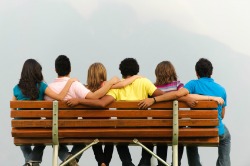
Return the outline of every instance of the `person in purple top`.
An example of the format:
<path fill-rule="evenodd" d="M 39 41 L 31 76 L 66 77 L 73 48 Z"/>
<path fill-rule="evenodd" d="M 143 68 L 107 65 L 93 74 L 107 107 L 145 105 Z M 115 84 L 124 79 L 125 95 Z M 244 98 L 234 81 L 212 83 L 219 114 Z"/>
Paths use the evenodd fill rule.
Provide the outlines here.
<path fill-rule="evenodd" d="M 177 80 L 177 75 L 174 67 L 170 61 L 162 61 L 156 66 L 155 73 L 156 79 L 155 86 L 159 89 L 165 93 L 172 91 L 175 91 L 180 89 L 183 88 L 184 84 Z M 165 161 L 167 160 L 167 155 L 168 145 L 157 145 L 157 147 L 156 152 L 159 157 Z M 142 153 L 142 157 L 139 166 L 147 165 L 151 165 L 149 164 L 150 162 L 151 154 L 143 150 Z M 181 165 L 181 160 L 183 152 L 183 146 L 179 146 L 178 149 L 178 165 Z M 163 166 L 165 165 L 158 160 L 158 165 L 156 166 Z M 153 145 L 149 146 L 147 146 L 149 149 L 153 151 Z"/>

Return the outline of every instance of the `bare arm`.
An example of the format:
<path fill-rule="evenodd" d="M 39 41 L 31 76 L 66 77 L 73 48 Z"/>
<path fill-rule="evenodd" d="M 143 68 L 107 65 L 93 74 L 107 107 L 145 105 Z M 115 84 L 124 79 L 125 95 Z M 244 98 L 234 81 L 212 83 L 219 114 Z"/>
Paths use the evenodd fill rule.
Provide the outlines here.
<path fill-rule="evenodd" d="M 222 119 L 224 119 L 225 111 L 225 107 L 223 107 L 222 110 L 222 116 L 221 114 Z"/>
<path fill-rule="evenodd" d="M 139 108 L 141 109 L 145 109 L 152 105 L 153 103 L 163 101 L 174 100 L 186 95 L 189 93 L 187 89 L 183 88 L 182 88 L 177 91 L 172 91 L 167 93 L 163 93 L 165 94 L 152 98 L 148 98 L 143 100 L 139 103 Z"/>
<path fill-rule="evenodd" d="M 154 97 L 159 96 L 164 94 L 164 91 L 160 90 L 161 89 L 156 89 L 152 95 Z"/>
<path fill-rule="evenodd" d="M 115 84 L 110 88 L 114 89 L 117 89 L 122 88 L 130 84 L 138 78 L 142 78 L 142 77 L 138 75 L 133 75 L 135 76 L 132 76 L 123 80 L 122 80 L 119 82 Z"/>
<path fill-rule="evenodd" d="M 17 100 L 17 99 L 14 95 L 11 100 L 13 101 Z"/>
<path fill-rule="evenodd" d="M 86 99 L 98 99 L 104 96 L 112 86 L 114 84 L 118 82 L 119 80 L 119 78 L 117 77 L 113 77 L 113 78 L 105 83 L 103 87 L 102 87 L 96 91 L 94 92 L 90 92 L 86 95 Z"/>
<path fill-rule="evenodd" d="M 78 80 L 74 78 L 72 78 L 68 80 L 66 84 L 62 90 L 59 94 L 55 93 L 53 90 L 48 87 L 46 88 L 45 93 L 46 95 L 54 99 L 59 100 L 63 100 L 64 98 L 67 94 L 69 90 L 69 89 L 74 81 Z"/>
<path fill-rule="evenodd" d="M 220 97 L 209 96 L 194 94 L 188 94 L 188 95 L 178 98 L 179 101 L 183 101 L 187 103 L 190 107 L 194 107 L 198 102 L 198 100 L 208 100 L 208 101 L 210 100 L 215 101 L 219 104 L 223 104 L 224 102 L 224 100 Z"/>
<path fill-rule="evenodd" d="M 219 104 L 221 105 L 224 104 L 224 100 L 220 97 L 210 96 L 201 95 L 195 94 L 189 94 L 186 96 L 188 96 L 196 100 L 210 100 L 215 101 Z"/>
<path fill-rule="evenodd" d="M 100 99 L 90 99 L 74 98 L 70 99 L 66 101 L 67 105 L 71 106 L 72 107 L 77 106 L 75 105 L 81 104 L 89 106 L 100 107 L 106 107 L 106 106 L 116 100 L 111 96 L 110 95 L 106 95 Z"/>

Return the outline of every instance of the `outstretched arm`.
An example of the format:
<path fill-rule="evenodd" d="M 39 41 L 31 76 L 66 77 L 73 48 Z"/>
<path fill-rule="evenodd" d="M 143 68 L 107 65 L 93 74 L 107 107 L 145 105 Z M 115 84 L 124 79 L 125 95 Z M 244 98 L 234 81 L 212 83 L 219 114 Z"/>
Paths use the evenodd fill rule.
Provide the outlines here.
<path fill-rule="evenodd" d="M 198 102 L 200 100 L 208 100 L 215 101 L 219 104 L 223 104 L 224 102 L 224 101 L 221 97 L 207 96 L 195 94 L 188 94 L 188 95 L 178 98 L 179 101 L 183 101 L 187 103 L 190 107 L 195 107 L 195 106 Z"/>
<path fill-rule="evenodd" d="M 114 89 L 117 89 L 122 88 L 130 84 L 138 78 L 142 78 L 142 76 L 137 75 L 133 75 L 135 76 L 132 76 L 123 80 L 122 80 L 119 82 L 115 84 L 110 88 Z"/>
<path fill-rule="evenodd" d="M 195 94 L 188 94 L 187 96 L 192 98 L 196 100 L 208 100 L 215 101 L 219 104 L 221 105 L 224 104 L 224 100 L 220 97 L 210 96 L 201 95 Z"/>
<path fill-rule="evenodd" d="M 119 78 L 117 77 L 113 77 L 113 78 L 105 83 L 103 87 L 102 87 L 96 91 L 94 92 L 90 92 L 86 95 L 86 99 L 98 99 L 104 96 L 112 86 L 113 85 L 117 83 L 118 81 L 119 83 Z"/>
<path fill-rule="evenodd" d="M 148 98 L 143 100 L 138 104 L 140 109 L 145 109 L 147 108 L 156 102 L 164 101 L 173 100 L 177 99 L 188 94 L 189 93 L 187 89 L 183 88 L 182 88 L 177 91 L 173 91 L 165 93 L 162 95 L 151 98 Z"/>
<path fill-rule="evenodd" d="M 106 95 L 100 99 L 89 99 L 77 98 L 73 98 L 66 101 L 66 102 L 68 106 L 73 107 L 79 104 L 82 104 L 87 106 L 102 107 L 102 108 L 107 106 L 107 105 L 111 103 L 116 100 L 111 96 L 109 95 Z"/>
<path fill-rule="evenodd" d="M 45 93 L 45 94 L 51 98 L 58 100 L 63 100 L 64 98 L 67 94 L 69 90 L 69 89 L 74 81 L 78 81 L 76 80 L 78 79 L 72 78 L 68 80 L 66 84 L 62 90 L 59 94 L 55 93 L 53 90 L 48 87 L 46 88 Z"/>

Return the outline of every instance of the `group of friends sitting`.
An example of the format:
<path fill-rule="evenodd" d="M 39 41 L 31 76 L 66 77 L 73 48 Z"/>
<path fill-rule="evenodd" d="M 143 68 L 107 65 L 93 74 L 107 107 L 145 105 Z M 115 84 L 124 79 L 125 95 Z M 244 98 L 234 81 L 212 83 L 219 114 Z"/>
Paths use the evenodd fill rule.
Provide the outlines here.
<path fill-rule="evenodd" d="M 64 100 L 69 106 L 73 107 L 79 104 L 91 106 L 104 107 L 114 101 L 125 100 L 140 100 L 138 107 L 142 109 L 146 109 L 156 102 L 176 99 L 187 102 L 190 107 L 194 107 L 198 100 L 213 100 L 218 102 L 219 134 L 220 138 L 218 152 L 217 166 L 230 166 L 230 152 L 231 140 L 229 131 L 222 121 L 225 113 L 225 107 L 227 103 L 227 98 L 225 89 L 211 78 L 213 67 L 211 62 L 207 59 L 203 58 L 199 59 L 195 66 L 195 71 L 198 79 L 189 81 L 185 85 L 177 79 L 177 75 L 174 67 L 170 61 L 162 61 L 156 67 L 155 72 L 156 80 L 154 84 L 148 79 L 142 76 L 138 75 L 139 71 L 139 65 L 136 59 L 132 58 L 126 58 L 121 61 L 119 67 L 122 76 L 122 80 L 115 76 L 107 81 L 107 72 L 105 66 L 101 63 L 94 63 L 88 68 L 87 81 L 86 85 L 82 84 L 75 78 L 70 78 L 71 68 L 70 59 L 64 55 L 59 55 L 55 61 L 55 70 L 58 76 L 53 82 L 48 85 L 44 81 L 41 65 L 34 59 L 27 59 L 23 66 L 19 83 L 13 89 L 13 100 Z M 46 146 L 44 145 L 34 146 L 22 145 L 21 148 L 25 161 L 24 166 L 39 166 L 42 161 L 43 152 Z M 98 166 L 109 166 L 113 155 L 114 145 L 108 144 L 103 147 L 100 143 L 92 146 Z M 85 147 L 85 144 L 73 144 L 71 151 L 67 145 L 60 144 L 58 155 L 61 161 L 65 161 Z M 128 145 L 121 144 L 117 144 L 116 148 L 123 166 L 135 166 L 131 157 Z M 199 157 L 198 147 L 189 145 L 186 149 L 189 166 L 201 166 L 200 155 Z M 140 162 L 137 166 L 151 166 L 151 154 L 142 149 Z M 157 145 L 156 152 L 159 157 L 166 161 L 168 145 Z M 66 166 L 78 166 L 82 153 L 69 162 Z M 184 147 L 179 145 L 178 154 L 178 165 L 181 165 L 181 161 Z M 152 145 L 146 145 L 150 150 L 154 150 Z M 159 161 L 158 166 L 164 165 Z"/>

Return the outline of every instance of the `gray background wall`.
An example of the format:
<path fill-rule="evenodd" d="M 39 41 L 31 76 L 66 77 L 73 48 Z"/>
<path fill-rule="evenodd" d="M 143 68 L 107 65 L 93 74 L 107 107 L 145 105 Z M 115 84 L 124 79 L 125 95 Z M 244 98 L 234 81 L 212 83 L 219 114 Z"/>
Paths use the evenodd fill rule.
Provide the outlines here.
<path fill-rule="evenodd" d="M 0 156 L 0 162 L 8 165 L 15 166 L 24 164 L 23 157 L 19 147 L 14 146 L 10 133 L 11 129 L 10 124 L 9 102 L 12 96 L 12 89 L 19 79 L 22 66 L 26 59 L 33 58 L 39 61 L 43 67 L 43 72 L 46 82 L 50 83 L 56 76 L 54 69 L 54 59 L 61 54 L 66 54 L 72 61 L 72 77 L 78 77 L 82 84 L 86 82 L 87 67 L 94 62 L 102 62 L 107 68 L 109 77 L 116 75 L 121 77 L 118 68 L 120 61 L 127 57 L 133 57 L 137 59 L 140 65 L 140 73 L 155 82 L 154 70 L 159 61 L 169 60 L 174 64 L 180 80 L 184 83 L 191 79 L 196 79 L 194 68 L 196 61 L 202 57 L 210 59 L 214 66 L 213 78 L 227 89 L 228 97 L 228 104 L 224 121 L 232 134 L 232 149 L 231 153 L 232 165 L 246 166 L 250 165 L 250 161 L 248 153 L 250 136 L 248 119 L 249 113 L 247 105 L 249 94 L 248 86 L 250 82 L 249 76 L 250 49 L 249 45 L 250 35 L 250 14 L 248 9 L 250 2 L 242 0 L 235 1 L 231 0 L 205 0 L 201 1 L 193 0 L 188 1 L 152 0 L 82 0 L 0 0 L 0 69 L 2 77 L 0 83 L 1 118 L 0 125 L 1 140 L 0 145 L 2 152 Z M 217 157 L 217 148 L 200 148 L 201 160 L 204 166 L 214 165 Z M 88 150 L 81 159 L 80 165 L 97 166 L 92 150 Z M 51 165 L 52 147 L 47 147 L 45 151 L 42 166 Z M 130 147 L 134 163 L 138 165 L 141 150 L 139 147 Z M 116 149 L 110 166 L 121 165 Z M 187 166 L 185 153 L 182 166 Z M 168 155 L 168 162 L 171 162 L 171 155 Z"/>

